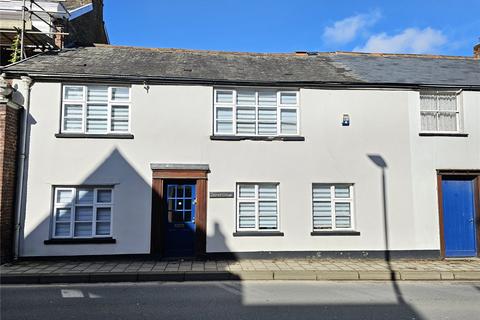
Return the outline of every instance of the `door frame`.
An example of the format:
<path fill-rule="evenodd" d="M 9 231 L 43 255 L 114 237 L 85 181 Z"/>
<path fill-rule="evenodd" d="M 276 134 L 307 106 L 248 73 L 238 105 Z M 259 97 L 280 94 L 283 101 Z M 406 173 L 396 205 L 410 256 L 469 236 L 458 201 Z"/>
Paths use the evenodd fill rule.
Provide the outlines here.
<path fill-rule="evenodd" d="M 447 258 L 445 254 L 444 224 L 443 199 L 442 181 L 444 176 L 451 176 L 468 177 L 473 179 L 474 189 L 475 213 L 476 236 L 477 246 L 477 256 L 480 257 L 480 170 L 437 170 L 437 187 L 438 201 L 439 215 L 440 249 L 441 255 L 443 258 Z"/>
<path fill-rule="evenodd" d="M 190 180 L 195 181 L 197 202 L 196 207 L 195 228 L 195 256 L 200 257 L 206 255 L 206 229 L 207 207 L 207 176 L 210 171 L 208 165 L 203 165 L 151 164 L 152 174 L 152 201 L 151 224 L 151 233 L 150 254 L 156 256 L 163 256 L 165 247 L 163 231 L 165 227 L 163 216 L 168 213 L 164 204 L 164 187 L 167 181 L 172 180 Z"/>

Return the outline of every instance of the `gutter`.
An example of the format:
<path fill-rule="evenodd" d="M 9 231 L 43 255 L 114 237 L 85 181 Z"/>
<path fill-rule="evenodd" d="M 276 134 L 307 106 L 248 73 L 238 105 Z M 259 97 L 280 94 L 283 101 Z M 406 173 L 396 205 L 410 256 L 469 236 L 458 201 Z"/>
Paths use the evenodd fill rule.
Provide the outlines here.
<path fill-rule="evenodd" d="M 17 179 L 16 205 L 14 235 L 14 260 L 18 259 L 20 252 L 20 239 L 23 227 L 22 222 L 22 216 L 24 204 L 23 202 L 25 177 L 25 172 L 27 143 L 28 121 L 30 106 L 30 90 L 32 82 L 31 78 L 27 76 L 22 76 L 21 78 L 23 89 L 22 87 L 22 92 L 24 95 L 24 109 L 20 134 L 20 145 L 18 158 Z"/>
<path fill-rule="evenodd" d="M 337 82 L 317 81 L 267 81 L 245 80 L 207 79 L 189 77 L 161 77 L 155 76 L 121 75 L 87 74 L 45 73 L 33 71 L 28 74 L 32 78 L 47 82 L 64 82 L 68 81 L 75 82 L 82 81 L 102 83 L 123 83 L 127 82 L 131 83 L 156 85 L 167 84 L 183 84 L 198 85 L 221 86 L 263 86 L 286 87 L 319 88 L 343 89 L 348 88 L 357 88 L 362 89 L 367 88 L 378 89 L 376 88 L 393 89 L 415 89 L 438 88 L 451 89 L 480 90 L 480 85 L 456 85 L 428 83 L 423 84 L 407 83 L 388 83 L 372 82 L 350 81 Z M 11 72 L 4 70 L 8 74 L 14 75 L 27 74 L 22 72 Z"/>

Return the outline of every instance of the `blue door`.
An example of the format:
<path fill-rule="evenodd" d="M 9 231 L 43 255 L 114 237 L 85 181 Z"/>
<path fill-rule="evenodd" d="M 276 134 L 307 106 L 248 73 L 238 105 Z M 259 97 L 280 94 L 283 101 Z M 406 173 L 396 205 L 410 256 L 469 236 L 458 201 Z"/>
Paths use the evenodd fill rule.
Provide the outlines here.
<path fill-rule="evenodd" d="M 472 179 L 465 179 L 454 177 L 444 177 L 442 181 L 443 213 L 445 251 L 446 257 L 468 257 L 477 255 L 476 231 L 475 212 L 475 192 L 474 184 Z"/>
<path fill-rule="evenodd" d="M 195 224 L 196 190 L 194 183 L 182 182 L 168 182 L 165 187 L 166 213 L 165 217 L 164 248 L 164 255 L 171 257 L 180 257 L 193 256 L 195 253 Z"/>

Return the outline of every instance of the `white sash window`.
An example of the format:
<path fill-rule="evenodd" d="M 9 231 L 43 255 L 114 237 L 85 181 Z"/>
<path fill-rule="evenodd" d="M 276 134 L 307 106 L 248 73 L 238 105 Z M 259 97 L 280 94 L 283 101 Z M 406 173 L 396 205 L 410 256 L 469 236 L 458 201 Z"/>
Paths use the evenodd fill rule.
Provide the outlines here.
<path fill-rule="evenodd" d="M 100 85 L 65 85 L 63 88 L 62 111 L 62 117 L 61 132 L 66 133 L 105 134 L 126 133 L 130 132 L 130 87 L 115 87 Z"/>
<path fill-rule="evenodd" d="M 111 229 L 113 204 L 113 190 L 110 188 L 91 188 L 85 187 L 71 188 L 55 187 L 52 238 L 82 238 L 105 237 L 110 237 L 112 233 Z"/>
<path fill-rule="evenodd" d="M 299 95 L 298 91 L 290 91 L 267 89 L 215 89 L 214 94 L 214 134 L 221 135 L 256 136 L 272 136 L 295 135 L 299 134 L 298 114 L 299 102 Z"/>
<path fill-rule="evenodd" d="M 313 229 L 317 231 L 340 230 L 353 230 L 353 185 L 349 184 L 314 184 L 312 197 L 313 201 Z"/>
<path fill-rule="evenodd" d="M 263 183 L 259 184 L 245 183 L 237 184 L 237 231 L 275 231 L 279 229 L 279 212 L 278 208 L 279 196 L 279 185 L 274 183 Z"/>
<path fill-rule="evenodd" d="M 457 92 L 447 91 L 421 91 L 420 96 L 421 132 L 440 132 L 438 133 L 460 132 L 460 106 Z"/>

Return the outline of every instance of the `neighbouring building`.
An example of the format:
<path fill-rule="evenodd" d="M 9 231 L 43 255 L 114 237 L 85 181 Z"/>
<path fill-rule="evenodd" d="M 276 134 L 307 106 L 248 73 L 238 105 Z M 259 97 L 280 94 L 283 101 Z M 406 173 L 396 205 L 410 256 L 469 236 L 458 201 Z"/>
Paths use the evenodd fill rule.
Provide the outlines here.
<path fill-rule="evenodd" d="M 6 65 L 14 61 L 34 55 L 45 51 L 59 49 L 64 47 L 87 46 L 97 43 L 107 44 L 109 41 L 103 19 L 103 0 L 70 0 L 60 1 L 0 0 L 0 65 Z M 18 58 L 13 58 L 12 54 L 16 54 Z M 23 46 L 21 42 L 23 36 Z"/>
<path fill-rule="evenodd" d="M 285 256 L 318 257 L 335 255 L 356 257 L 401 256 L 433 257 L 478 256 L 480 241 L 479 200 L 480 174 L 480 64 L 479 58 L 421 55 L 299 52 L 291 54 L 267 54 L 123 47 L 101 45 L 45 53 L 2 69 L 17 88 L 13 99 L 29 111 L 26 131 L 27 145 L 20 199 L 18 253 L 19 257 L 148 254 L 159 256 Z M 33 80 L 29 90 L 23 89 L 28 78 Z"/>

